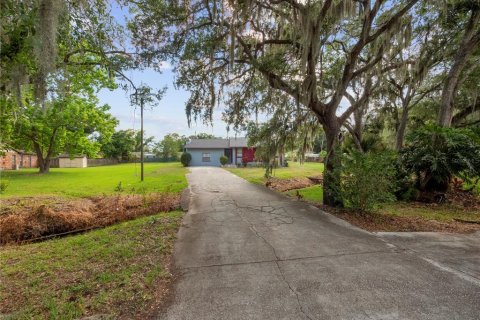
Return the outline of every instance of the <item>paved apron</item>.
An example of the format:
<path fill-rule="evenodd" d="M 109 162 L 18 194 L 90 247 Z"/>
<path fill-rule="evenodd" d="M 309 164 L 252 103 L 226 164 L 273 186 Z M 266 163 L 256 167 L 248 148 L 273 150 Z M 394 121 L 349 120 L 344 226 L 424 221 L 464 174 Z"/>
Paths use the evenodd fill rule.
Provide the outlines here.
<path fill-rule="evenodd" d="M 158 315 L 158 319 L 449 319 L 480 319 L 480 235 L 457 236 L 428 233 L 390 233 L 372 234 L 354 227 L 305 203 L 287 198 L 263 187 L 254 185 L 220 168 L 200 168 L 194 167 L 188 177 L 190 184 L 190 208 L 184 219 L 175 248 L 174 260 L 180 274 L 175 286 L 175 296 L 171 305 Z"/>

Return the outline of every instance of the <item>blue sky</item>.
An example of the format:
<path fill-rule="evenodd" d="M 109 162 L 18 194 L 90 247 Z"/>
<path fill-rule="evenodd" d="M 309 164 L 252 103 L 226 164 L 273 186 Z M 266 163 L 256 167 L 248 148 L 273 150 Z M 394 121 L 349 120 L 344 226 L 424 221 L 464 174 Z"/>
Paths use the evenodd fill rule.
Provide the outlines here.
<path fill-rule="evenodd" d="M 163 136 L 169 133 L 178 133 L 182 135 L 190 135 L 203 132 L 225 137 L 227 136 L 226 123 L 221 120 L 223 108 L 216 108 L 214 115 L 214 122 L 210 125 L 204 125 L 201 120 L 197 123 L 193 122 L 189 129 L 185 109 L 185 104 L 189 96 L 189 92 L 179 89 L 175 89 L 173 85 L 175 79 L 175 75 L 170 64 L 165 62 L 162 73 L 155 72 L 152 68 L 143 71 L 135 70 L 126 72 L 126 74 L 136 85 L 145 84 L 157 90 L 167 86 L 167 91 L 164 97 L 156 107 L 150 110 L 145 109 L 144 116 L 144 124 L 145 134 L 149 136 L 155 136 L 157 140 L 161 140 Z M 140 129 L 140 113 L 138 109 L 134 114 L 134 108 L 130 104 L 129 94 L 121 89 L 111 91 L 106 89 L 99 91 L 98 98 L 102 104 L 108 104 L 111 108 L 111 112 L 120 122 L 117 129 L 127 129 L 131 128 L 136 129 Z M 129 15 L 127 8 L 120 8 L 116 2 L 111 1 L 112 14 L 121 25 L 125 25 L 125 16 Z M 230 135 L 235 134 L 230 131 Z"/>
<path fill-rule="evenodd" d="M 161 140 L 163 136 L 169 133 L 178 133 L 182 135 L 189 135 L 203 132 L 210 133 L 223 137 L 227 135 L 226 127 L 226 123 L 221 120 L 222 112 L 221 107 L 215 110 L 213 125 L 205 125 L 200 121 L 197 123 L 193 122 L 189 129 L 187 119 L 185 112 L 185 103 L 190 95 L 186 90 L 175 89 L 173 85 L 174 79 L 174 74 L 169 65 L 161 74 L 151 70 L 127 72 L 127 76 L 131 78 L 135 84 L 141 84 L 142 83 L 150 86 L 155 89 L 160 89 L 166 86 L 167 91 L 164 97 L 156 107 L 144 110 L 144 124 L 145 134 L 149 136 L 155 136 L 157 140 Z M 140 129 L 140 113 L 138 109 L 134 113 L 134 107 L 130 105 L 129 93 L 121 89 L 111 91 L 103 88 L 98 95 L 101 103 L 110 105 L 112 114 L 118 119 L 120 123 L 117 129 L 127 129 L 131 128 L 136 129 Z"/>

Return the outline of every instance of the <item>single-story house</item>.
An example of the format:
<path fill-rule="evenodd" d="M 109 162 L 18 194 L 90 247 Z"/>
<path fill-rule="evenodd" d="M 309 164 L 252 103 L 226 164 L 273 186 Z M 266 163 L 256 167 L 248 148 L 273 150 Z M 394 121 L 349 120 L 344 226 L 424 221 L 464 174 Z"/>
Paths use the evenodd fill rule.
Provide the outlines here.
<path fill-rule="evenodd" d="M 2 150 L 4 151 L 0 151 L 0 170 L 17 170 L 21 168 L 35 168 L 38 166 L 38 162 L 37 157 L 34 153 L 30 153 L 22 151 L 6 150 Z"/>
<path fill-rule="evenodd" d="M 246 138 L 242 137 L 240 138 L 218 139 L 193 139 L 187 142 L 184 147 L 185 151 L 191 154 L 192 158 L 190 165 L 193 166 L 221 166 L 220 157 L 225 156 L 229 159 L 227 164 L 234 164 L 232 165 L 242 164 L 242 162 L 253 162 L 256 149 L 248 147 Z"/>
<path fill-rule="evenodd" d="M 58 167 L 61 168 L 84 168 L 88 167 L 88 163 L 87 158 L 85 155 L 70 156 L 70 155 L 63 154 L 58 157 Z"/>

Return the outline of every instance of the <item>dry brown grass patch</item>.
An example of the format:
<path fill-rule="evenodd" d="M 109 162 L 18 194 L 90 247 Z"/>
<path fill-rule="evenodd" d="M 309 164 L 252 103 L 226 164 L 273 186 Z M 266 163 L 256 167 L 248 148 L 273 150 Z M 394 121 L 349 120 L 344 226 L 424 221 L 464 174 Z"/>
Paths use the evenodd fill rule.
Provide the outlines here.
<path fill-rule="evenodd" d="M 132 219 L 137 217 L 175 210 L 179 207 L 180 196 L 176 194 L 152 194 L 148 195 L 120 195 L 104 197 L 95 197 L 76 199 L 69 199 L 49 197 L 15 198 L 3 200 L 2 207 L 0 211 L 0 244 L 28 241 L 48 236 L 108 226 L 118 222 Z"/>
<path fill-rule="evenodd" d="M 296 189 L 300 189 L 312 186 L 322 181 L 322 176 L 316 177 L 302 177 L 286 179 L 281 179 L 272 177 L 264 184 L 269 188 L 279 192 L 283 192 Z"/>

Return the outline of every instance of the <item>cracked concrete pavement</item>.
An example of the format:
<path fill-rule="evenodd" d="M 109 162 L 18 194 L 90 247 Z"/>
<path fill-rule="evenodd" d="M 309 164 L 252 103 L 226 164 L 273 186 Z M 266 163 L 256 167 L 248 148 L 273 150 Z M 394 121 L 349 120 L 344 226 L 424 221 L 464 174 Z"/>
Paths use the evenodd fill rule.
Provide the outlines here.
<path fill-rule="evenodd" d="M 254 185 L 220 168 L 204 168 L 194 167 L 188 177 L 190 185 L 189 210 L 184 219 L 175 248 L 174 261 L 179 273 L 172 303 L 157 316 L 161 319 L 480 319 L 480 234 L 464 236 L 457 235 L 380 233 L 374 234 L 361 230 L 308 204 L 287 198 L 263 187 Z"/>

